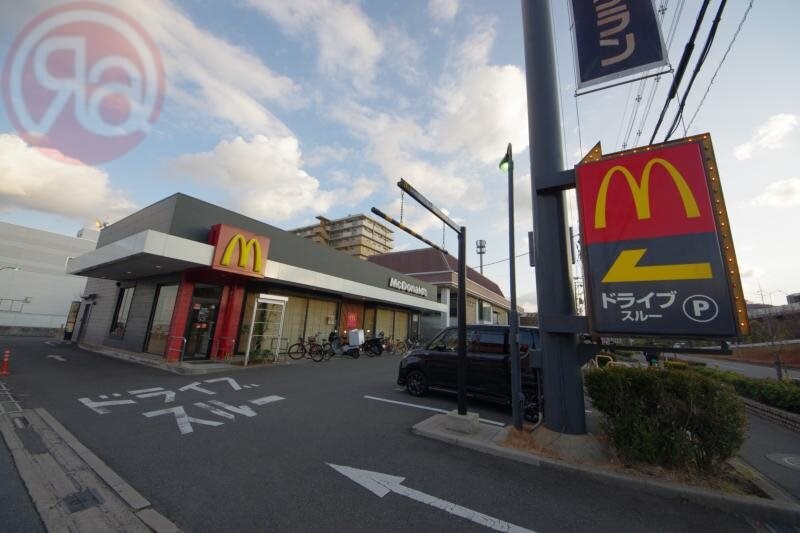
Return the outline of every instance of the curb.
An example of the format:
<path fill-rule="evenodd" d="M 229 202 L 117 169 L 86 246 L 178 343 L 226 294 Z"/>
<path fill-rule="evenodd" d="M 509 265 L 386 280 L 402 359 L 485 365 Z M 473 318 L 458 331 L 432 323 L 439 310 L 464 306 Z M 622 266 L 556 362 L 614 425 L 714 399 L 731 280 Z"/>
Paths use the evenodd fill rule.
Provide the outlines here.
<path fill-rule="evenodd" d="M 413 426 L 412 433 L 425 437 L 460 446 L 484 453 L 536 466 L 579 475 L 619 487 L 645 493 L 664 498 L 684 500 L 764 522 L 776 521 L 800 528 L 800 505 L 781 502 L 763 501 L 754 497 L 724 494 L 670 482 L 636 478 L 621 474 L 609 472 L 595 467 L 575 464 L 499 446 L 497 443 L 507 429 L 499 431 L 489 441 L 482 441 L 468 436 L 451 433 L 437 427 L 442 419 L 443 415 L 436 415 Z"/>
<path fill-rule="evenodd" d="M 99 355 L 110 357 L 119 360 L 150 367 L 175 374 L 184 375 L 200 375 L 225 372 L 246 369 L 237 365 L 229 365 L 225 368 L 214 368 L 208 369 L 183 366 L 177 363 L 166 363 L 162 361 L 154 360 L 147 357 L 140 357 L 135 354 L 123 352 L 91 344 L 77 344 L 78 348 L 95 353 Z"/>

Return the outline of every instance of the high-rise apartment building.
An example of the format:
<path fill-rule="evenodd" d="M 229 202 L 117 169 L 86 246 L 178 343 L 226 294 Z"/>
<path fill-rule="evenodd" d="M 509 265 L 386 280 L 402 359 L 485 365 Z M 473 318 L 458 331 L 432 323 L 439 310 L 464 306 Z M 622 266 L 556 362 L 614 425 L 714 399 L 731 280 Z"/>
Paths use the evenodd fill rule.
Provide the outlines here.
<path fill-rule="evenodd" d="M 295 229 L 290 231 L 297 235 L 331 247 L 362 259 L 375 255 L 391 252 L 393 245 L 393 231 L 363 214 L 359 214 L 333 220 L 321 216 L 315 217 L 319 220 L 318 224 Z"/>

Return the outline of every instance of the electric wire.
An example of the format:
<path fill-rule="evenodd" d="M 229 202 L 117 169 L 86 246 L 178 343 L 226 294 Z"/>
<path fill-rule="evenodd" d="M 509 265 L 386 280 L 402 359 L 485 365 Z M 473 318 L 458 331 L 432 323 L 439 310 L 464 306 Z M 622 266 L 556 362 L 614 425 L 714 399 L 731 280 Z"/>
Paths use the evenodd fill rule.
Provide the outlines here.
<path fill-rule="evenodd" d="M 685 71 L 694 48 L 694 43 L 711 0 L 704 0 L 699 13 L 690 37 L 684 49 L 679 65 L 660 115 L 648 144 L 652 144 L 659 130 L 667 111 L 670 102 L 675 96 Z"/>
<path fill-rule="evenodd" d="M 641 80 L 637 89 L 632 112 L 628 122 L 628 126 L 626 129 L 626 134 L 620 147 L 622 149 L 627 148 L 631 133 L 636 122 L 636 118 L 641 104 L 642 96 L 645 86 L 646 88 L 647 78 Z M 663 23 L 665 13 L 668 9 L 669 0 L 665 0 L 659 5 L 658 12 Z"/>
<path fill-rule="evenodd" d="M 697 115 L 702 107 L 717 76 L 741 30 L 754 4 L 754 0 L 750 0 L 748 7 L 747 7 L 735 33 L 732 38 L 709 83 L 700 102 L 694 112 L 687 127 L 690 129 Z"/>
<path fill-rule="evenodd" d="M 509 258 L 505 258 L 503 259 L 497 260 L 489 263 L 485 263 L 483 264 L 484 268 L 491 265 L 498 264 L 504 262 L 509 261 Z M 515 258 L 519 258 L 525 256 L 529 254 L 529 252 L 525 252 L 520 254 L 515 255 Z M 474 269 L 476 268 L 474 267 L 469 267 Z"/>
<path fill-rule="evenodd" d="M 687 98 L 700 71 L 708 55 L 716 35 L 721 17 L 728 0 L 721 0 L 714 21 L 707 37 L 700 55 L 697 60 L 696 64 L 691 77 L 682 97 L 675 117 L 663 141 L 667 141 L 677 128 L 680 117 L 682 117 Z"/>
<path fill-rule="evenodd" d="M 647 121 L 649 117 L 658 87 L 660 82 L 661 76 L 657 76 L 651 86 L 644 113 L 642 115 L 636 134 L 634 145 L 638 146 Z M 677 29 L 685 4 L 685 0 L 681 0 L 675 10 L 668 32 L 666 45 L 668 53 L 671 50 Z M 671 72 L 673 80 L 674 78 L 674 72 Z"/>

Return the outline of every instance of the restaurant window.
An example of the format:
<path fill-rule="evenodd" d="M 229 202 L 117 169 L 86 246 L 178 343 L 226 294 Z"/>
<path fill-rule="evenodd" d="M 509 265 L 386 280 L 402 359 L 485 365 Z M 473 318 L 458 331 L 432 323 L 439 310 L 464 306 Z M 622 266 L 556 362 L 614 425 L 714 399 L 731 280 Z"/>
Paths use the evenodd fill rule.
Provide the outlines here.
<path fill-rule="evenodd" d="M 169 332 L 178 290 L 177 284 L 159 286 L 157 292 L 156 301 L 153 312 L 146 349 L 146 352 L 159 355 L 164 355 L 165 353 Z"/>
<path fill-rule="evenodd" d="M 121 288 L 118 298 L 110 331 L 111 336 L 115 338 L 123 338 L 125 333 L 126 325 L 129 315 L 134 291 L 134 287 Z"/>

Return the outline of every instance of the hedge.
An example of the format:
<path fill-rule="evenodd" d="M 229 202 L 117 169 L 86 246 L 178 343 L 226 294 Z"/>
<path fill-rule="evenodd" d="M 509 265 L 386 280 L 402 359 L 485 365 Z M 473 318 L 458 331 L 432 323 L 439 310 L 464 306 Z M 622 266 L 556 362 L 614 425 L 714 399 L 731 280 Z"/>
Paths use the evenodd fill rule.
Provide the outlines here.
<path fill-rule="evenodd" d="M 670 468 L 691 468 L 703 471 L 712 470 L 737 452 L 745 438 L 746 422 L 743 403 L 730 386 L 698 373 L 681 370 L 611 367 L 589 371 L 585 375 L 585 384 L 593 405 L 604 415 L 603 426 L 620 456 L 626 460 L 655 464 Z"/>
<path fill-rule="evenodd" d="M 788 381 L 780 381 L 769 378 L 752 378 L 730 371 L 724 371 L 708 368 L 691 368 L 696 372 L 723 382 L 732 385 L 739 394 L 745 397 L 773 407 L 800 414 L 800 386 Z"/>

